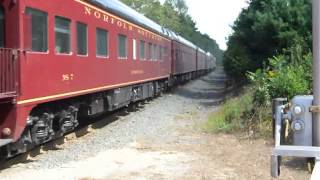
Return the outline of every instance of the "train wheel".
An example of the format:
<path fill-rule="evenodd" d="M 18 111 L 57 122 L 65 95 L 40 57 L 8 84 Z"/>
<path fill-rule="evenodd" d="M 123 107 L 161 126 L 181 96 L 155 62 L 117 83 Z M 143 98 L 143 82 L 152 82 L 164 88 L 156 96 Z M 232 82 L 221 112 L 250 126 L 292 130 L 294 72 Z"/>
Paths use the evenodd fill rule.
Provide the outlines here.
<path fill-rule="evenodd" d="M 31 132 L 32 142 L 37 145 L 50 141 L 53 137 L 54 136 L 54 132 L 52 128 L 53 118 L 54 120 L 54 115 L 46 112 L 39 116 L 33 116 L 31 117 L 32 121 Z"/>

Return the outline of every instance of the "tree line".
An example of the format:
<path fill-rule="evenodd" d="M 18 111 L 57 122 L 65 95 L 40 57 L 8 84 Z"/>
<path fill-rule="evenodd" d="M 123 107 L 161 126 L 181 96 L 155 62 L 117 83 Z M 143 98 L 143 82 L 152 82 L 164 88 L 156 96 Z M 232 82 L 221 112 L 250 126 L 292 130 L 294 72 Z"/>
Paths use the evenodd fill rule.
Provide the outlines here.
<path fill-rule="evenodd" d="M 215 40 L 211 39 L 208 34 L 202 33 L 197 29 L 196 24 L 192 18 L 188 13 L 188 8 L 184 0 L 166 0 L 163 4 L 158 0 L 121 0 L 122 2 L 141 13 L 152 20 L 156 22 L 162 26 L 167 28 L 173 31 L 182 36 L 196 45 L 207 52 L 209 52 L 215 56 L 216 56 L 217 60 L 221 62 L 223 55 L 223 51 L 219 47 Z"/>
<path fill-rule="evenodd" d="M 243 9 L 233 26 L 233 33 L 228 40 L 228 48 L 224 54 L 224 67 L 230 77 L 239 80 L 250 80 L 254 85 L 256 102 L 265 103 L 270 103 L 272 98 L 281 97 L 285 97 L 292 98 L 294 95 L 311 93 L 311 77 L 312 21 L 312 8 L 310 0 L 248 0 L 249 5 L 247 9 Z"/>
<path fill-rule="evenodd" d="M 216 114 L 209 123 L 211 129 L 233 131 L 241 129 L 255 137 L 259 136 L 268 137 L 272 134 L 273 121 L 272 112 L 272 99 L 280 97 L 286 97 L 289 99 L 296 95 L 304 95 L 312 93 L 312 33 L 312 11 L 311 0 L 247 0 L 248 4 L 247 8 L 243 9 L 233 26 L 233 32 L 228 39 L 228 47 L 224 54 L 224 68 L 230 78 L 234 79 L 234 82 L 239 82 L 246 85 L 239 94 L 239 97 L 229 100 L 223 105 L 220 114 Z"/>

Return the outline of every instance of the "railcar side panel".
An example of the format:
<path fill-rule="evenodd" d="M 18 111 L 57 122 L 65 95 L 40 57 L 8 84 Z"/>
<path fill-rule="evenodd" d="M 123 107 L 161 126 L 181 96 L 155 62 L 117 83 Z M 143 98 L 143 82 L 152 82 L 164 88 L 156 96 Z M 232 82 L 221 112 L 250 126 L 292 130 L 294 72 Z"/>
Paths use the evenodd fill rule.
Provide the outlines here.
<path fill-rule="evenodd" d="M 19 1 L 15 4 L 8 0 L 2 2 L 6 11 L 6 47 L 21 49 L 21 55 L 19 56 L 20 70 L 20 93 L 16 100 L 14 105 L 7 103 L 1 107 L 3 116 L 0 117 L 0 132 L 7 128 L 11 129 L 12 133 L 8 136 L 0 133 L 0 138 L 10 138 L 14 140 L 18 139 L 26 126 L 26 122 L 31 111 L 34 107 L 42 103 L 98 92 L 121 87 L 153 81 L 161 79 L 165 80 L 169 78 L 171 70 L 171 57 L 169 53 L 171 46 L 170 40 L 151 31 L 131 23 L 112 14 L 104 10 L 87 3 L 86 1 L 72 0 L 67 1 L 63 0 L 47 1 L 29 0 Z M 43 52 L 36 52 L 32 51 L 30 45 L 32 40 L 31 35 L 32 29 L 32 19 L 27 12 L 27 8 L 43 12 L 47 15 L 47 51 Z M 66 54 L 61 54 L 57 53 L 56 44 L 55 23 L 57 17 L 62 17 L 70 21 L 70 53 Z M 97 27 L 108 32 L 108 57 L 98 57 L 96 54 L 96 37 Z M 77 22 L 87 24 L 87 55 L 77 55 Z M 161 47 L 167 50 L 162 52 L 161 58 L 151 59 L 146 57 L 149 56 L 147 47 L 147 43 L 151 43 L 159 49 Z M 119 35 L 124 35 L 126 38 L 126 58 L 118 58 L 118 51 Z M 140 41 L 146 42 L 145 53 L 146 59 L 140 58 Z M 136 58 L 133 58 L 134 40 L 135 42 Z"/>
<path fill-rule="evenodd" d="M 202 51 L 198 50 L 197 57 L 197 71 L 200 71 L 205 69 L 206 64 L 205 60 L 206 62 L 206 54 Z"/>
<path fill-rule="evenodd" d="M 196 49 L 193 48 L 174 40 L 172 42 L 172 61 L 173 66 L 172 69 L 172 74 L 175 75 L 183 74 L 193 72 L 197 71 L 196 70 Z"/>
<path fill-rule="evenodd" d="M 45 1 L 25 0 L 21 8 L 21 16 L 25 16 L 25 10 L 27 7 L 41 10 L 48 13 L 48 52 L 43 53 L 31 52 L 26 52 L 26 60 L 22 62 L 22 77 L 21 86 L 22 95 L 18 100 L 18 105 L 43 102 L 93 92 L 104 90 L 156 79 L 167 78 L 170 73 L 170 67 L 171 63 L 168 54 L 164 60 L 153 61 L 149 60 L 141 61 L 137 52 L 137 59 L 133 61 L 133 39 L 137 41 L 136 48 L 139 53 L 139 42 L 142 40 L 149 43 L 160 45 L 169 49 L 171 44 L 169 40 L 149 31 L 134 25 L 105 11 L 90 5 L 82 1 L 73 0 L 69 1 L 58 0 L 54 1 Z M 64 17 L 71 21 L 71 54 L 58 54 L 55 49 L 55 38 L 54 29 L 56 16 Z M 88 56 L 81 56 L 77 55 L 76 38 L 76 22 L 87 24 L 88 30 Z M 108 57 L 96 57 L 96 28 L 100 28 L 108 31 L 108 41 L 109 53 Z M 118 38 L 119 34 L 127 36 L 127 58 L 118 58 Z M 108 17 L 108 22 L 105 18 Z"/>

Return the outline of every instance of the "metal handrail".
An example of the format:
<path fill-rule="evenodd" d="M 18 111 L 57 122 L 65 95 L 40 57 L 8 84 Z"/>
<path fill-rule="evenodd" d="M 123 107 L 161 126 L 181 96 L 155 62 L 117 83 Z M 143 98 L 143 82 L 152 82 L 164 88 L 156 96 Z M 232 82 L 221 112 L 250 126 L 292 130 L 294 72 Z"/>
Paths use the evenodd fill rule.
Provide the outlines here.
<path fill-rule="evenodd" d="M 14 97 L 18 95 L 19 87 L 18 88 L 19 82 L 19 75 L 18 77 L 19 69 L 18 59 L 20 51 L 16 49 L 4 48 L 0 48 L 0 99 L 9 98 Z"/>

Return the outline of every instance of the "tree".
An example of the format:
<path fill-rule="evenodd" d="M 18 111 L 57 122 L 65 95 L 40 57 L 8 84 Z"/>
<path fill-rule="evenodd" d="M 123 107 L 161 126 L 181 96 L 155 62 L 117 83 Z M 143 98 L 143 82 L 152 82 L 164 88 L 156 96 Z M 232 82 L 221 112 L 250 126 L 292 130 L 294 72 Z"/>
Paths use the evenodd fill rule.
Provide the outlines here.
<path fill-rule="evenodd" d="M 164 4 L 168 4 L 175 8 L 175 9 L 178 13 L 179 15 L 183 15 L 183 16 L 187 14 L 188 10 L 188 8 L 184 0 L 166 0 Z"/>
<path fill-rule="evenodd" d="M 310 53 L 311 43 L 311 2 L 308 0 L 250 0 L 248 8 L 243 10 L 233 26 L 234 33 L 229 37 L 228 48 L 224 55 L 224 64 L 229 75 L 236 78 L 246 78 L 245 74 L 249 71 L 253 72 L 258 69 L 268 65 L 268 58 L 281 54 L 287 54 L 291 52 L 286 51 L 297 44 L 299 44 L 302 48 L 302 55 Z"/>

